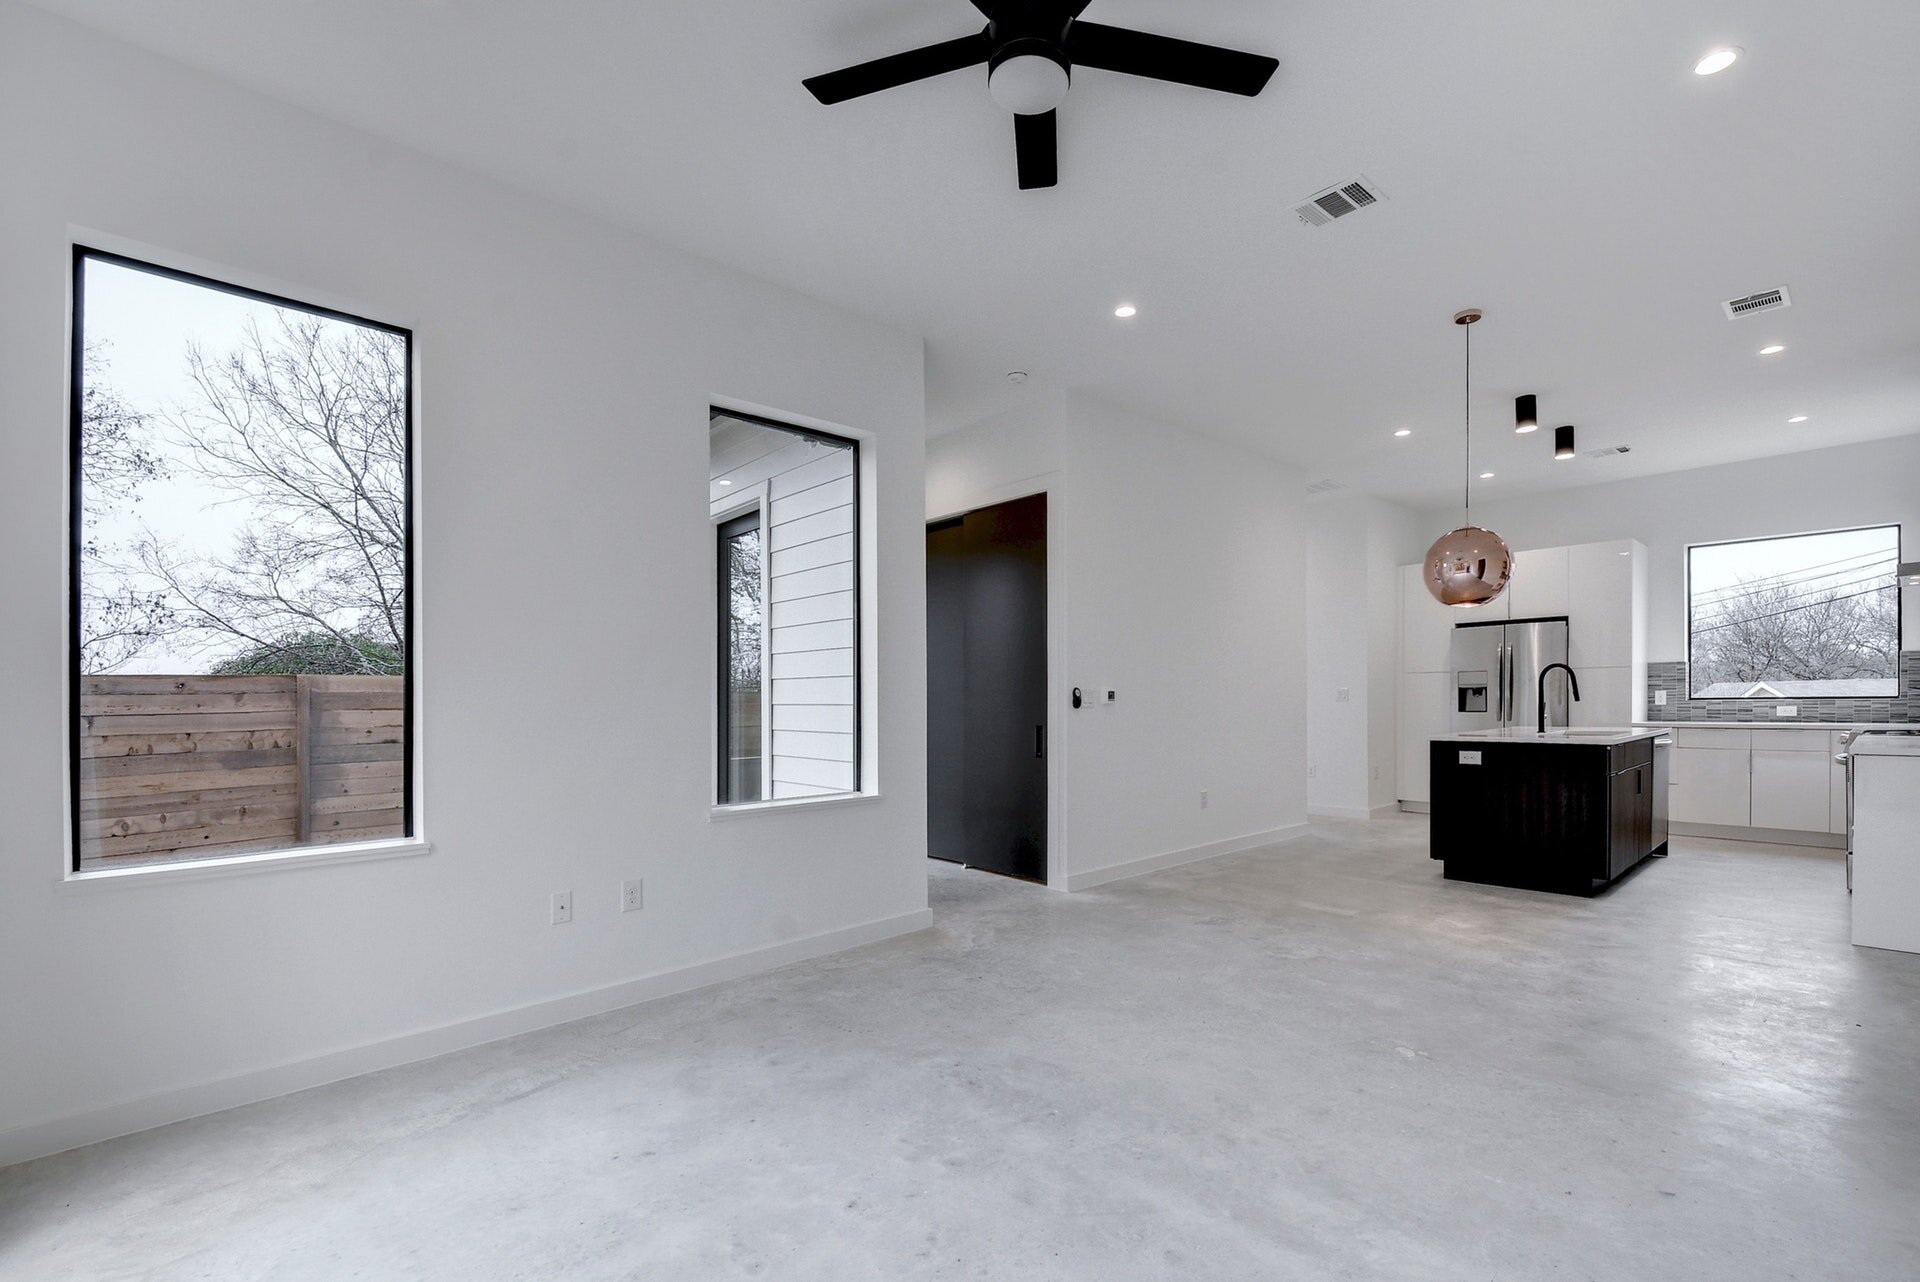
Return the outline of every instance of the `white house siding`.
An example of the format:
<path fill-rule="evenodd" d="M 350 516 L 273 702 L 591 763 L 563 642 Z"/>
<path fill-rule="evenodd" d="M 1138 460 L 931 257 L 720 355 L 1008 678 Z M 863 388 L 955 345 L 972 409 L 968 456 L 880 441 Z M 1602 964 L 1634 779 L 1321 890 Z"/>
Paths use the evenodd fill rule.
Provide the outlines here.
<path fill-rule="evenodd" d="M 713 415 L 711 501 L 714 516 L 732 512 L 757 494 L 762 504 L 769 579 L 767 607 L 771 747 L 766 774 L 772 800 L 849 791 L 856 789 L 855 451 L 724 415 Z"/>

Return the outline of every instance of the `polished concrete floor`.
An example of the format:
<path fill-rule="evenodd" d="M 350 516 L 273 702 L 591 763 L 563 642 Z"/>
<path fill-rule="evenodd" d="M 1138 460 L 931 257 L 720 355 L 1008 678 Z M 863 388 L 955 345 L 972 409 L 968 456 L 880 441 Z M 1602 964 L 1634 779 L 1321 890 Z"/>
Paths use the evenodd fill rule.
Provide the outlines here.
<path fill-rule="evenodd" d="M 1840 861 L 1831 853 L 1687 840 L 1596 902 L 1444 882 L 1424 855 L 1424 822 L 1402 816 L 1374 824 L 1328 823 L 1287 844 L 1070 896 L 935 865 L 936 928 L 914 937 L 0 1171 L 0 1277 L 12 1279 L 1091 1279 L 1902 1279 L 1920 1278 L 1920 957 L 1851 949 Z"/>

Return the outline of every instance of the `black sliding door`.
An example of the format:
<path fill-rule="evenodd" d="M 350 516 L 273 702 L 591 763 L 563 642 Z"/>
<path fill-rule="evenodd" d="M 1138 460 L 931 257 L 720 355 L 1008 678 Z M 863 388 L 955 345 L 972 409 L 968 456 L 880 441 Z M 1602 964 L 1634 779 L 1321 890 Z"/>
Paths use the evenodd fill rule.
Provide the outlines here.
<path fill-rule="evenodd" d="M 929 525 L 927 536 L 929 731 L 929 850 L 934 857 L 1037 881 L 1046 881 L 1047 750 L 1046 497 L 1038 494 Z"/>

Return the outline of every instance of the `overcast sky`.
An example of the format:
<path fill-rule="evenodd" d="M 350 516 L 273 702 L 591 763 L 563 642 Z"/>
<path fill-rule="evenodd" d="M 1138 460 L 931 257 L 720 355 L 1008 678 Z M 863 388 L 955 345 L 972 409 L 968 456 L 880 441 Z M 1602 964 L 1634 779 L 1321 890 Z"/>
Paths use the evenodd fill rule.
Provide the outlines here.
<path fill-rule="evenodd" d="M 187 372 L 186 350 L 195 342 L 214 358 L 240 345 L 250 319 L 268 336 L 277 332 L 283 309 L 234 294 L 91 258 L 83 266 L 83 312 L 86 342 L 106 341 L 107 380 L 133 409 L 154 417 L 154 431 L 145 445 L 167 462 L 169 476 L 139 483 L 139 503 L 116 503 L 113 510 L 97 513 L 100 543 L 110 547 L 132 544 L 148 529 L 178 552 L 182 560 L 227 552 L 241 528 L 260 514 L 252 503 L 226 489 L 203 483 L 182 462 L 187 456 L 164 423 L 165 417 L 201 400 Z M 171 645 L 164 637 L 117 670 L 130 673 L 197 673 L 239 650 L 237 643 L 210 648 L 192 641 Z M 348 328 L 349 322 L 327 320 L 323 323 Z"/>

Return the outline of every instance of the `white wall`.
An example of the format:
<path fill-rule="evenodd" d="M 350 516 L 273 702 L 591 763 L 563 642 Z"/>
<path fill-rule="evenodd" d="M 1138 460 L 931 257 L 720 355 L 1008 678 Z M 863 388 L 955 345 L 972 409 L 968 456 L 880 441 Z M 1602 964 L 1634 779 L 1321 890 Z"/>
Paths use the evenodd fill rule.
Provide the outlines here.
<path fill-rule="evenodd" d="M 1309 605 L 1294 571 L 1306 540 L 1301 476 L 1270 459 L 1079 397 L 1034 397 L 1031 411 L 935 438 L 928 448 L 927 515 L 939 517 L 1045 488 L 1049 492 L 1051 606 L 1062 627 L 1052 671 L 1055 757 L 1061 772 L 1052 883 L 1075 888 L 1272 838 L 1305 822 L 1304 618 Z M 1074 712 L 1066 698 L 1074 685 L 1088 692 L 1089 706 Z M 1100 700 L 1109 687 L 1119 696 L 1111 706 Z"/>
<path fill-rule="evenodd" d="M 1911 436 L 1558 491 L 1505 502 L 1480 496 L 1473 513 L 1478 522 L 1499 532 L 1516 549 L 1633 538 L 1649 547 L 1648 658 L 1652 663 L 1685 659 L 1685 550 L 1688 544 L 1896 522 L 1903 525 L 1904 560 L 1920 559 L 1920 436 Z M 1905 648 L 1920 644 L 1920 592 L 1905 590 Z"/>
<path fill-rule="evenodd" d="M 1421 528 L 1413 512 L 1386 501 L 1354 492 L 1310 497 L 1306 506 L 1315 594 L 1307 615 L 1310 655 L 1307 691 L 1310 761 L 1309 804 L 1317 814 L 1362 818 L 1371 810 L 1393 805 L 1397 796 L 1395 776 L 1398 721 L 1399 565 L 1424 551 Z"/>
<path fill-rule="evenodd" d="M 704 963 L 703 978 L 925 923 L 922 348 L 916 338 L 698 260 L 147 56 L 19 5 L 0 10 L 0 362 L 0 838 L 0 1161 L 526 1026 L 692 980 L 643 980 Z M 150 245 L 249 282 L 415 328 L 419 361 L 421 779 L 431 854 L 385 861 L 127 884 L 64 885 L 66 326 L 70 239 L 76 226 Z M 861 432 L 877 498 L 863 544 L 879 602 L 866 658 L 882 679 L 867 697 L 883 799 L 717 822 L 709 819 L 713 592 L 707 504 L 707 406 L 716 396 Z M 620 879 L 646 878 L 645 912 L 617 913 Z M 547 925 L 548 892 L 573 889 L 575 921 Z"/>

